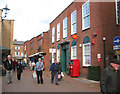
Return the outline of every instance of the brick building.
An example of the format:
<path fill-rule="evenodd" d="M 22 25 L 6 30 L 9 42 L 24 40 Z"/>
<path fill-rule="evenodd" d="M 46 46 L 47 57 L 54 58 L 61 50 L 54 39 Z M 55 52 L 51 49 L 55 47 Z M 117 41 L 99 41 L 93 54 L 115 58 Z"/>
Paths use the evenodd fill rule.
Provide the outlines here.
<path fill-rule="evenodd" d="M 46 32 L 44 32 L 37 36 L 32 38 L 32 39 L 25 42 L 24 44 L 24 48 L 25 50 L 24 51 L 26 62 L 33 61 L 36 63 L 37 62 L 39 57 L 43 56 L 44 58 L 45 66 L 47 70 L 50 66 L 49 61 L 50 61 L 49 52 L 49 31 Z"/>
<path fill-rule="evenodd" d="M 13 42 L 13 54 L 12 55 L 14 59 L 19 60 L 23 60 L 24 58 L 24 41 L 17 41 L 16 38 Z"/>
<path fill-rule="evenodd" d="M 52 63 L 53 62 L 55 58 L 62 63 L 62 68 L 64 72 L 67 72 L 69 68 L 70 64 L 70 59 L 79 59 L 80 65 L 79 71 L 81 76 L 83 76 L 87 77 L 88 75 L 88 67 L 91 66 L 100 66 L 102 72 L 104 67 L 104 63 L 105 61 L 107 66 L 108 64 L 113 56 L 114 56 L 114 52 L 113 48 L 114 44 L 113 41 L 116 36 L 118 36 L 120 37 L 119 25 L 118 12 L 117 7 L 118 9 L 118 2 L 90 2 L 90 0 L 89 0 L 85 2 L 73 2 L 63 11 L 50 23 L 50 33 L 51 43 L 50 48 L 52 48 L 56 49 L 56 53 L 51 55 L 52 59 Z M 75 34 L 76 34 L 80 37 L 76 40 L 74 40 L 71 36 Z M 100 62 L 99 60 L 98 62 L 98 58 L 101 58 Z M 105 42 L 104 40 L 105 38 Z"/>

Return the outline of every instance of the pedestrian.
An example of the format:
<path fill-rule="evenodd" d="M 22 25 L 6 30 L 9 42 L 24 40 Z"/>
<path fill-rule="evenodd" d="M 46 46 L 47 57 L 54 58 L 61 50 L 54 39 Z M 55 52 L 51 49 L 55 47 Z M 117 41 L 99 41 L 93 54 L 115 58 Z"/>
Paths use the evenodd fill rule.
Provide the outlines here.
<path fill-rule="evenodd" d="M 42 63 L 41 58 L 38 58 L 38 61 L 35 66 L 34 71 L 35 73 L 36 71 L 37 77 L 37 82 L 39 85 L 41 80 L 41 84 L 43 84 L 43 80 L 42 75 L 44 67 L 43 62 Z M 40 76 L 40 80 L 39 78 Z"/>
<path fill-rule="evenodd" d="M 104 70 L 102 76 L 101 74 L 100 83 L 101 92 L 104 94 L 120 94 L 120 61 L 119 61 L 116 59 L 112 59 L 110 65 L 106 68 Z"/>
<path fill-rule="evenodd" d="M 32 64 L 30 60 L 29 65 L 29 69 L 32 70 Z"/>
<path fill-rule="evenodd" d="M 31 65 L 32 65 L 32 70 L 34 70 L 35 66 L 35 62 L 33 61 Z"/>
<path fill-rule="evenodd" d="M 14 71 L 15 71 L 17 64 L 16 60 L 15 59 L 13 63 L 14 65 Z"/>
<path fill-rule="evenodd" d="M 23 67 L 20 59 L 17 64 L 17 79 L 20 80 L 21 78 L 21 74 L 23 71 Z"/>
<path fill-rule="evenodd" d="M 25 70 L 25 61 L 23 60 L 22 62 L 23 70 Z"/>
<path fill-rule="evenodd" d="M 55 60 L 53 64 L 51 64 L 50 69 L 51 79 L 51 83 L 53 83 L 54 79 L 55 76 L 55 81 L 56 85 L 60 85 L 58 83 L 58 77 L 59 69 L 59 65 L 56 60 Z"/>
<path fill-rule="evenodd" d="M 10 55 L 9 56 L 8 54 L 7 59 L 4 63 L 4 67 L 6 68 L 6 72 L 7 84 L 13 83 L 12 82 L 12 77 L 13 67 L 13 65 L 14 67 L 13 62 Z"/>

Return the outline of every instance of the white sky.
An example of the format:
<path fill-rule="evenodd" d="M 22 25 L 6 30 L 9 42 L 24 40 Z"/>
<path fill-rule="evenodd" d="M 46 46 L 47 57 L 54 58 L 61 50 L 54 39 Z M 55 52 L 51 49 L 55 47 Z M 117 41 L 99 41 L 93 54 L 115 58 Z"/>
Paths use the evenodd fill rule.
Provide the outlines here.
<path fill-rule="evenodd" d="M 2 9 L 7 4 L 10 9 L 10 11 L 7 16 L 6 19 L 11 19 L 15 20 L 14 23 L 14 39 L 17 39 L 19 41 L 24 41 L 29 40 L 33 37 L 38 35 L 43 32 L 49 30 L 49 23 L 53 21 L 65 8 L 71 4 L 74 0 L 0 0 L 0 9 Z"/>

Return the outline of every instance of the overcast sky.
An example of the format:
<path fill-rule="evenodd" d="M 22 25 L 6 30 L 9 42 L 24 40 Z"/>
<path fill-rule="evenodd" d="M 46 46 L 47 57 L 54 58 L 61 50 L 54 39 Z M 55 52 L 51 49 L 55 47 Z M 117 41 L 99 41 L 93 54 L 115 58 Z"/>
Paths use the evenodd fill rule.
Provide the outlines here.
<path fill-rule="evenodd" d="M 29 40 L 33 37 L 38 35 L 45 31 L 49 30 L 49 23 L 53 21 L 65 8 L 71 4 L 74 0 L 0 0 L 0 9 L 2 9 L 7 4 L 10 9 L 10 11 L 6 19 L 11 19 L 15 20 L 14 25 L 14 39 L 17 39 L 19 41 L 24 41 Z"/>

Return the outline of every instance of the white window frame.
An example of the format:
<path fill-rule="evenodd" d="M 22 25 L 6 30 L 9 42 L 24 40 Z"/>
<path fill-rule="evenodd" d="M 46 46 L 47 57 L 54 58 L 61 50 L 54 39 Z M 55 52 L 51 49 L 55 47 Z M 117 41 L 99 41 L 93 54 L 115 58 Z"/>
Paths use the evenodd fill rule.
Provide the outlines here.
<path fill-rule="evenodd" d="M 73 46 L 71 46 L 71 59 L 77 59 L 77 45 Z M 74 54 L 74 52 L 75 52 L 75 53 Z"/>
<path fill-rule="evenodd" d="M 26 50 L 26 44 L 25 46 L 25 52 Z"/>
<path fill-rule="evenodd" d="M 63 21 L 63 38 L 67 38 L 67 16 Z"/>
<path fill-rule="evenodd" d="M 20 56 L 20 51 L 16 51 L 15 52 L 15 56 Z M 16 53 L 18 52 L 18 54 Z"/>
<path fill-rule="evenodd" d="M 75 11 L 71 13 L 71 35 L 75 34 L 76 32 L 77 34 L 77 11 L 75 9 Z M 75 17 L 76 21 L 74 22 L 72 21 L 73 17 L 73 15 L 76 11 L 76 19 Z M 74 33 L 73 28 L 73 27 L 76 23 L 76 31 Z M 75 16 L 75 15 L 74 14 L 74 16 Z"/>
<path fill-rule="evenodd" d="M 57 41 L 61 40 L 60 39 L 60 23 L 58 23 L 57 26 Z"/>
<path fill-rule="evenodd" d="M 52 53 L 52 63 L 54 63 L 55 55 L 56 54 Z"/>
<path fill-rule="evenodd" d="M 115 0 L 115 4 L 116 12 L 116 24 L 119 25 L 119 11 L 118 0 Z"/>
<path fill-rule="evenodd" d="M 87 67 L 90 66 L 91 66 L 91 44 L 89 43 L 85 43 L 87 44 L 83 44 L 83 66 Z M 86 64 L 85 61 L 85 50 L 84 50 L 86 45 L 90 45 L 90 53 L 87 55 L 90 55 L 90 64 Z"/>
<path fill-rule="evenodd" d="M 19 46 L 15 46 L 15 50 L 20 50 L 20 47 Z"/>
<path fill-rule="evenodd" d="M 21 56 L 24 56 L 23 52 L 21 52 Z"/>
<path fill-rule="evenodd" d="M 90 28 L 90 25 L 86 27 L 85 27 L 85 18 L 89 16 L 90 17 L 90 3 L 89 3 L 89 0 L 82 5 L 82 30 L 84 30 Z M 83 10 L 85 10 L 83 9 L 83 6 L 85 6 L 86 4 L 89 4 L 89 13 L 88 14 L 84 15 Z M 90 20 L 90 19 L 89 19 Z M 90 22 L 90 21 L 89 22 Z"/>
<path fill-rule="evenodd" d="M 55 27 L 53 27 L 52 30 L 52 43 L 56 42 L 55 41 Z"/>
<path fill-rule="evenodd" d="M 60 62 L 60 49 L 57 49 L 57 62 Z"/>

